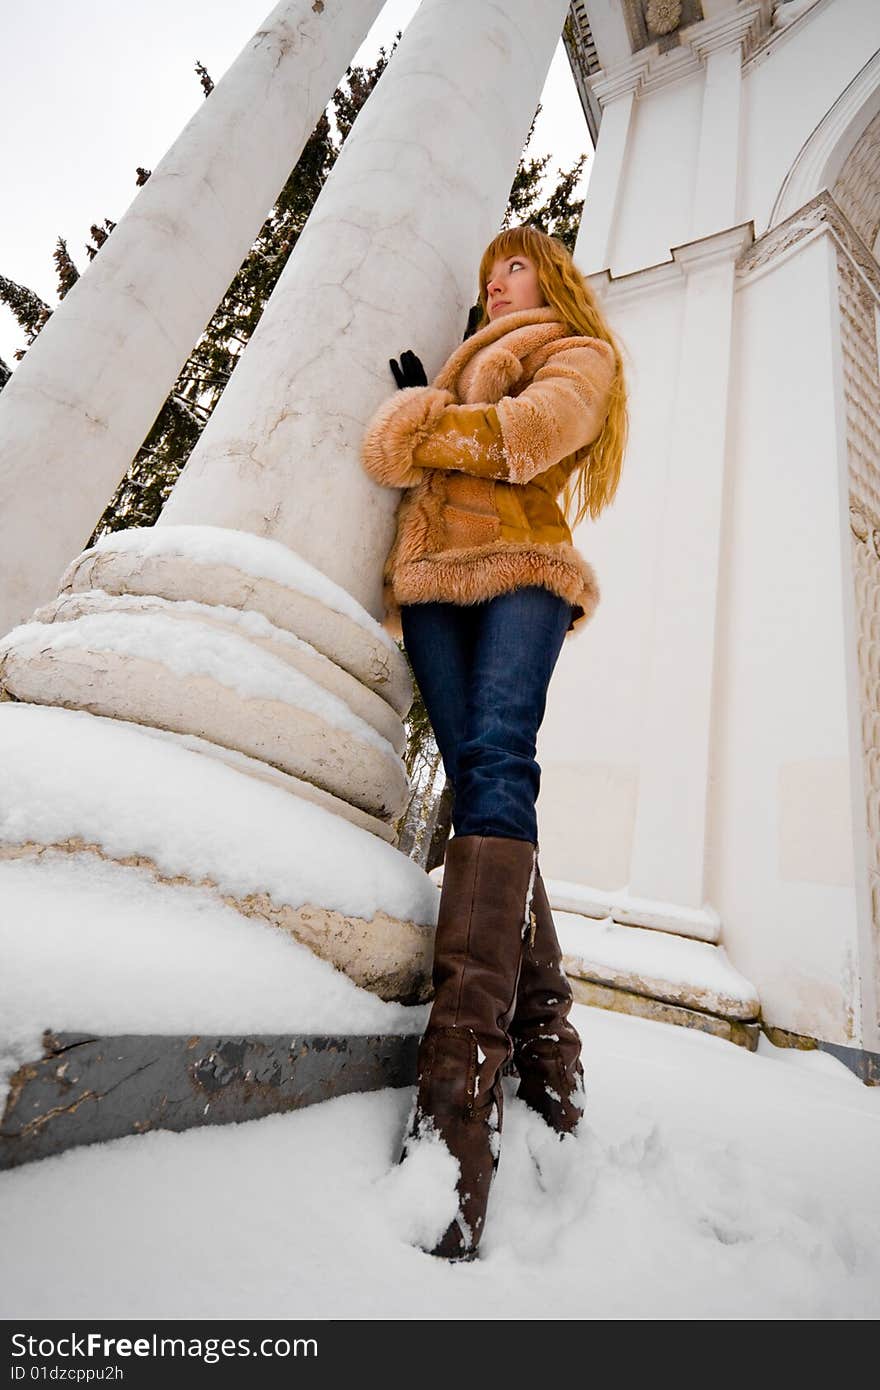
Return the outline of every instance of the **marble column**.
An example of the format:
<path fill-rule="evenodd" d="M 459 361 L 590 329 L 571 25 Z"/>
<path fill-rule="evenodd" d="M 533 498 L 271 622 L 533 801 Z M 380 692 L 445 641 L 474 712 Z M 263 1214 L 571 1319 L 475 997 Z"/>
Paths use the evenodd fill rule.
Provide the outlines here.
<path fill-rule="evenodd" d="M 190 350 L 231 282 L 347 64 L 382 7 L 382 0 L 281 0 L 195 114 L 136 197 L 96 259 L 58 307 L 0 397 L 0 633 L 23 618 L 54 592 L 64 567 L 87 538 L 153 422 Z"/>
<path fill-rule="evenodd" d="M 164 510 L 160 526 L 198 523 L 240 529 L 285 543 L 361 601 L 376 617 L 381 614 L 381 562 L 391 540 L 398 493 L 376 486 L 356 462 L 365 422 L 393 385 L 387 360 L 407 347 L 420 354 L 430 378 L 461 338 L 468 308 L 476 297 L 479 256 L 500 224 L 515 167 L 568 9 L 563 0 L 508 0 L 485 7 L 466 0 L 423 0 L 388 71 L 365 107 L 324 188 L 247 351 Z"/>
<path fill-rule="evenodd" d="M 504 0 L 482 7 L 465 0 L 424 0 L 390 65 L 356 122 L 235 374 L 156 527 L 108 536 L 69 565 L 59 599 L 0 644 L 0 697 L 79 709 L 201 739 L 200 750 L 235 757 L 243 773 L 269 772 L 288 787 L 385 839 L 406 798 L 403 716 L 413 696 L 404 657 L 381 624 L 381 566 L 392 537 L 399 492 L 376 485 L 360 465 L 360 444 L 369 415 L 395 388 L 387 359 L 412 346 L 432 375 L 459 341 L 475 294 L 479 256 L 501 222 L 516 164 L 565 18 L 567 0 Z"/>

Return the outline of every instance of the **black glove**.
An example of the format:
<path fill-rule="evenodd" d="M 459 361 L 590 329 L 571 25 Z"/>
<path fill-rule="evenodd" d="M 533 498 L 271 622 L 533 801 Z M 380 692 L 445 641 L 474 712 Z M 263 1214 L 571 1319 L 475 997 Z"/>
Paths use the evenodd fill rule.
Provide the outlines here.
<path fill-rule="evenodd" d="M 406 350 L 401 353 L 399 365 L 395 359 L 389 359 L 389 364 L 399 389 L 416 386 L 428 386 L 428 381 L 424 368 L 419 358 L 410 350 Z"/>
<path fill-rule="evenodd" d="M 482 306 L 478 301 L 469 311 L 467 324 L 463 339 L 465 342 L 477 329 L 478 323 L 482 316 Z"/>

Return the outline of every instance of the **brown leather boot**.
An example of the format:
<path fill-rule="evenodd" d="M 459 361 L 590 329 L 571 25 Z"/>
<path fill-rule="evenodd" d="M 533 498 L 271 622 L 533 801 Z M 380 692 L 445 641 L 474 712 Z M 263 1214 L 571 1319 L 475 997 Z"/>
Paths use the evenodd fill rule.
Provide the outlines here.
<path fill-rule="evenodd" d="M 434 954 L 434 1003 L 418 1054 L 418 1093 L 403 1156 L 424 1132 L 437 1131 L 461 1167 L 457 1184 L 459 1206 L 456 1217 L 431 1253 L 454 1261 L 475 1257 L 484 1226 L 489 1191 L 498 1162 L 503 1112 L 501 1074 L 514 1049 L 507 1029 L 514 1010 L 524 932 L 528 930 L 530 896 L 533 890 L 537 846 L 511 837 L 454 836 L 447 845 Z"/>
<path fill-rule="evenodd" d="M 561 1135 L 574 1132 L 583 1114 L 584 1090 L 580 1036 L 567 1018 L 574 996 L 562 965 L 562 955 L 545 886 L 537 867 L 531 912 L 532 929 L 524 944 L 516 1008 L 510 1029 L 514 1045 L 513 1061 L 521 1079 L 516 1095 L 541 1115 L 549 1126 Z"/>

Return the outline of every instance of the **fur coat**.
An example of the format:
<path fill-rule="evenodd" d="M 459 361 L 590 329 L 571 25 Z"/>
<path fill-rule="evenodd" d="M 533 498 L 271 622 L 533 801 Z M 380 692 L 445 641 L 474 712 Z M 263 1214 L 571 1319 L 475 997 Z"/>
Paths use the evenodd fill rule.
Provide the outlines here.
<path fill-rule="evenodd" d="M 599 601 L 599 588 L 592 568 L 576 549 L 558 498 L 582 448 L 598 439 L 605 421 L 615 368 L 614 351 L 604 340 L 572 335 L 551 307 L 504 314 L 465 340 L 449 357 L 431 386 L 403 388 L 382 404 L 368 424 L 362 447 L 362 465 L 379 484 L 405 489 L 397 509 L 395 538 L 386 558 L 383 575 L 387 625 L 400 636 L 399 605 L 435 600 L 471 604 L 525 585 L 542 584 L 574 605 L 568 635 L 586 624 Z"/>

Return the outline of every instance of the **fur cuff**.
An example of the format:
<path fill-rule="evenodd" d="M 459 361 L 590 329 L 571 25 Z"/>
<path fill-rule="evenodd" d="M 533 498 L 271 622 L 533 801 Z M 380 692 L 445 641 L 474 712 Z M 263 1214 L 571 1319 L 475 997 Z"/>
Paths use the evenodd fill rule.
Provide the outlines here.
<path fill-rule="evenodd" d="M 387 486 L 408 487 L 417 483 L 424 474 L 424 469 L 413 463 L 413 452 L 429 433 L 446 406 L 455 402 L 455 396 L 449 391 L 427 386 L 418 386 L 401 389 L 381 405 L 369 422 L 363 442 L 361 456 L 364 467 L 379 483 Z"/>

